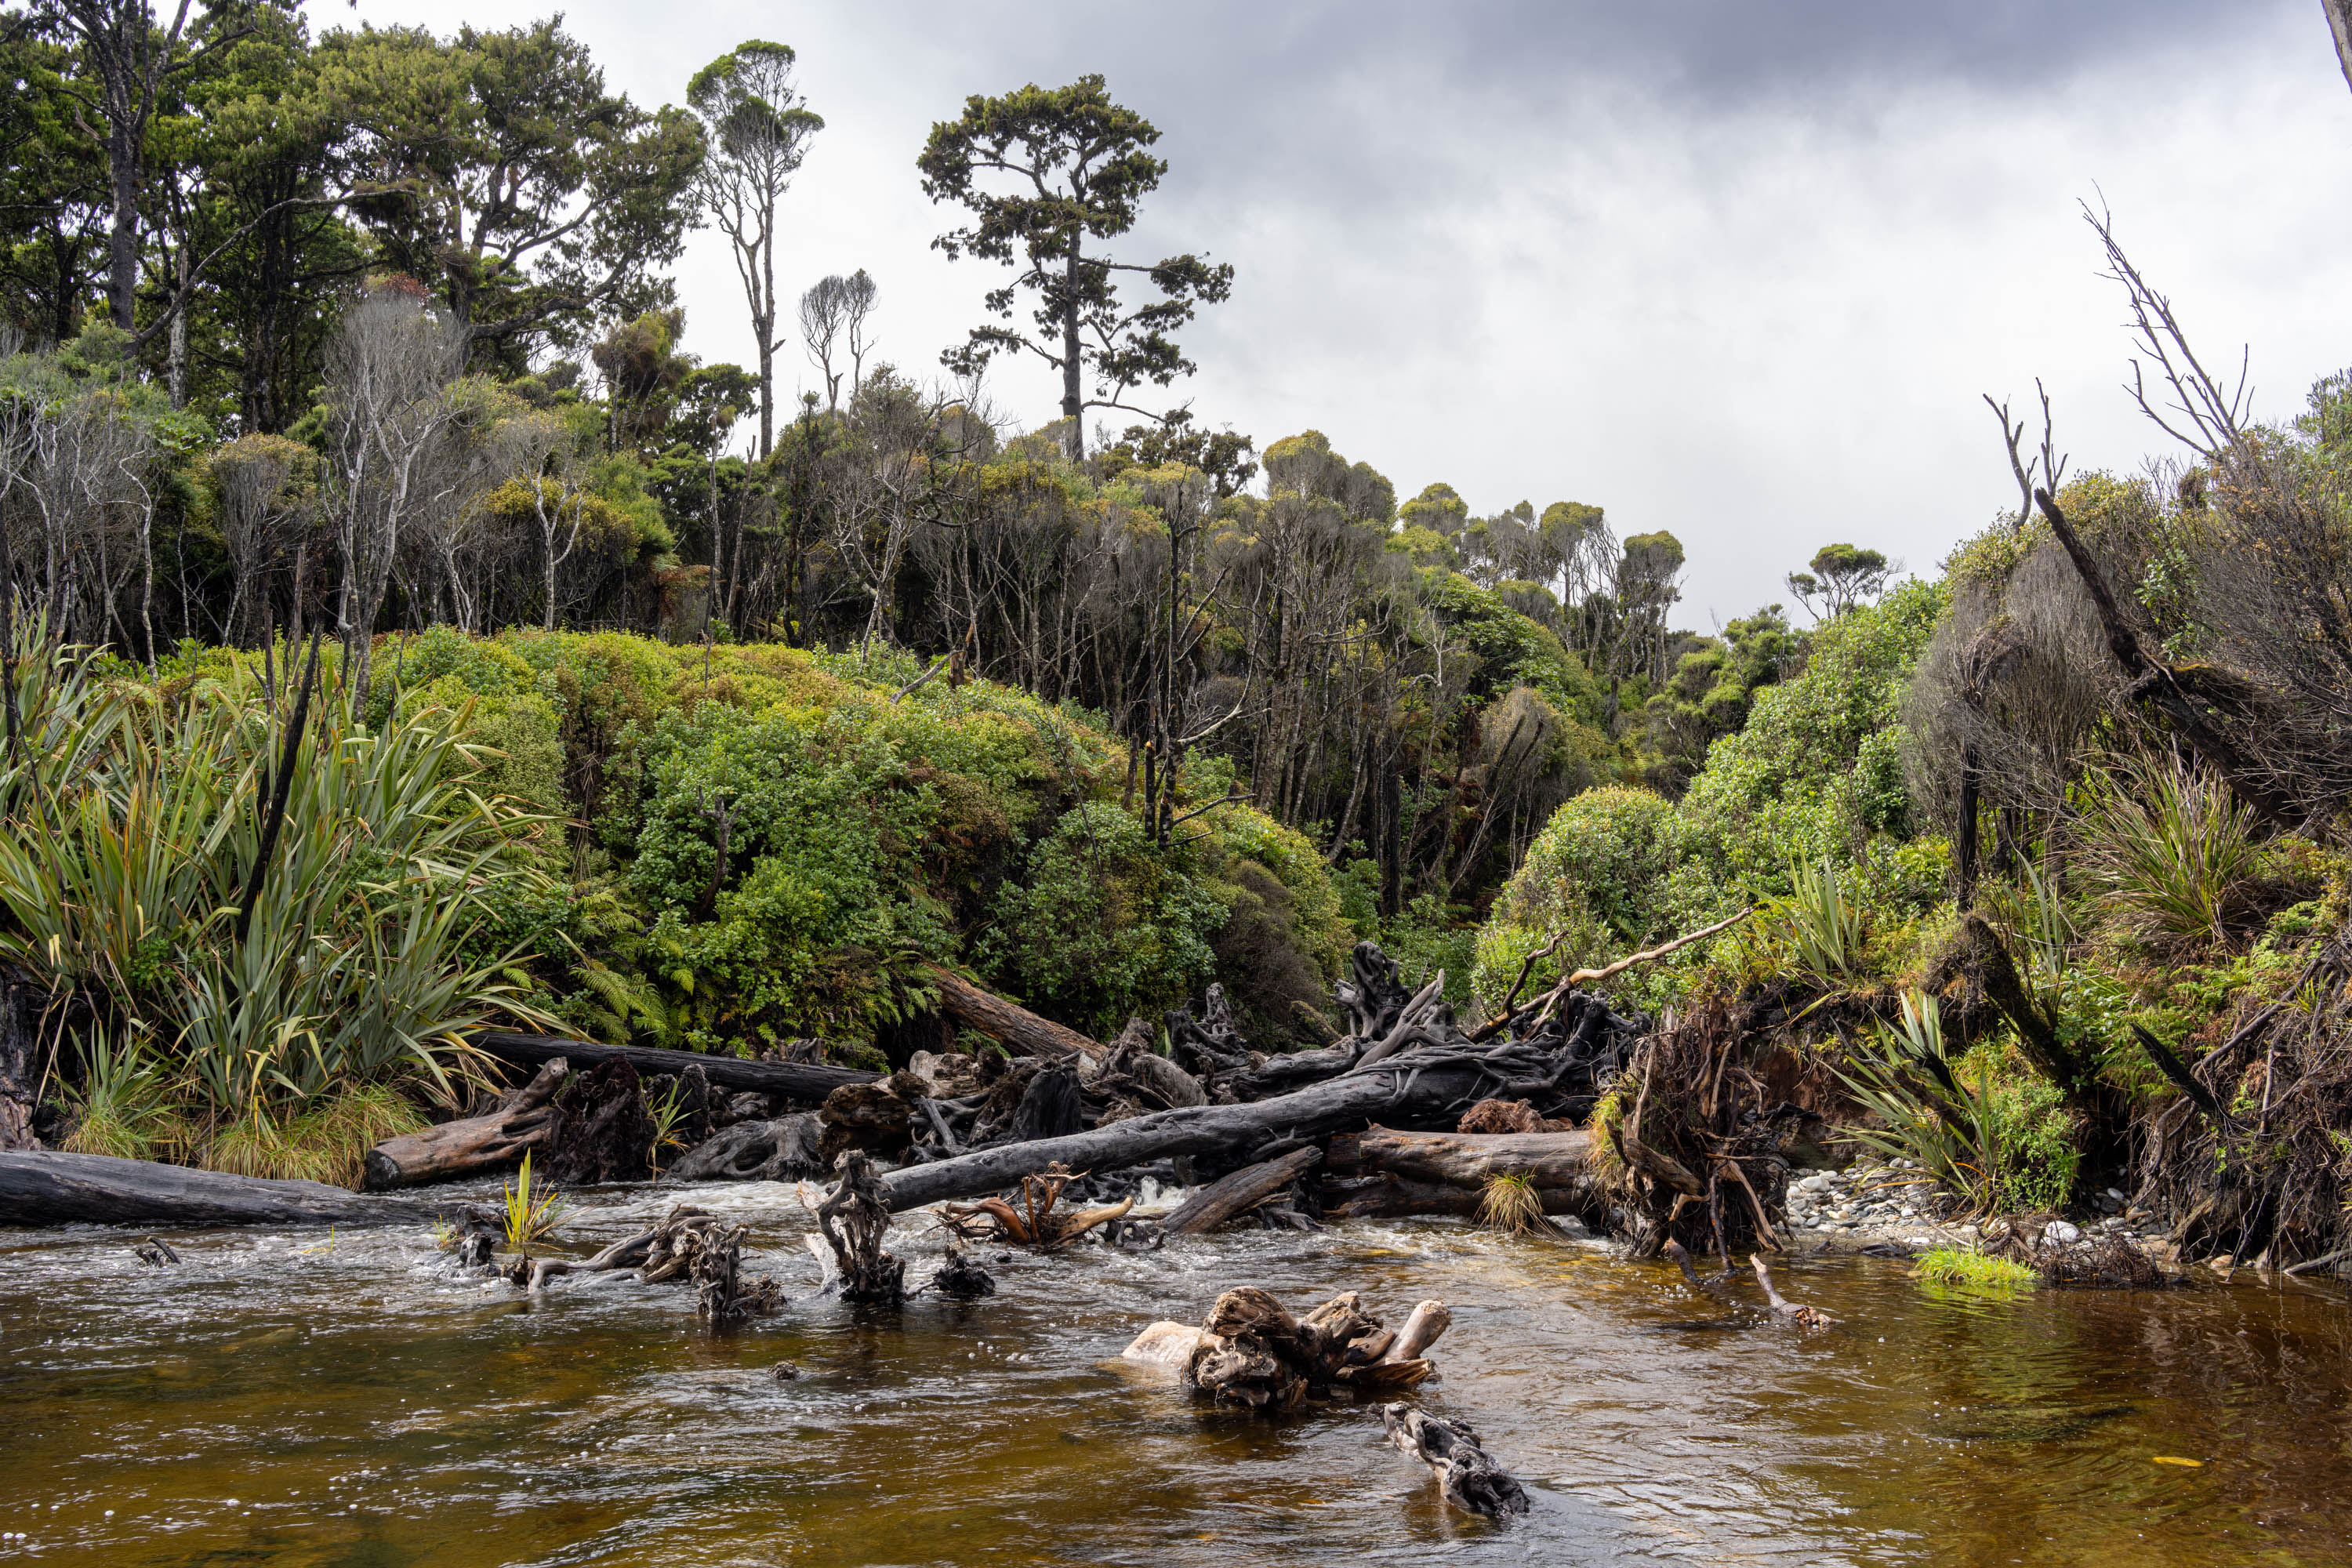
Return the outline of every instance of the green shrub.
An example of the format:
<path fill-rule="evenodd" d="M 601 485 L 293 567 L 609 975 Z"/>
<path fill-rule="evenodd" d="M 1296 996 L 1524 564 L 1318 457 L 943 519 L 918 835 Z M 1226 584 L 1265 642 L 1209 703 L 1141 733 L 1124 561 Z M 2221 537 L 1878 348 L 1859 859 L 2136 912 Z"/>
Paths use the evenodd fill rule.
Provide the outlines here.
<path fill-rule="evenodd" d="M 1228 915 L 1224 905 L 1151 844 L 1140 821 L 1115 804 L 1091 804 L 1066 813 L 1030 854 L 1025 882 L 1007 882 L 998 895 L 991 924 L 975 944 L 982 965 L 1006 977 L 1031 1005 L 1110 1037 L 1132 1014 L 1150 1015 L 1193 994 L 1213 973 L 1212 941 Z"/>
<path fill-rule="evenodd" d="M 0 953 L 62 994 L 77 991 L 101 1022 L 145 1029 L 172 1107 L 189 1120 L 206 1162 L 258 1174 L 355 1170 L 356 1141 L 383 1123 L 374 1110 L 400 1085 L 446 1097 L 464 1055 L 450 1042 L 459 1029 L 498 1017 L 540 1022 L 510 971 L 520 954 L 472 952 L 483 889 L 543 885 L 514 852 L 530 826 L 511 805 L 479 795 L 452 715 L 437 708 L 367 731 L 334 689 L 320 696 L 289 780 L 285 821 L 240 941 L 236 920 L 263 831 L 264 787 L 277 771 L 284 720 L 272 720 L 249 664 L 155 689 L 130 682 L 103 683 L 62 657 L 39 669 L 25 736 L 29 765 L 44 781 L 37 801 L 20 772 L 9 775 L 0 847 Z M 94 1035 L 93 1079 L 102 1096 L 138 1076 Z"/>

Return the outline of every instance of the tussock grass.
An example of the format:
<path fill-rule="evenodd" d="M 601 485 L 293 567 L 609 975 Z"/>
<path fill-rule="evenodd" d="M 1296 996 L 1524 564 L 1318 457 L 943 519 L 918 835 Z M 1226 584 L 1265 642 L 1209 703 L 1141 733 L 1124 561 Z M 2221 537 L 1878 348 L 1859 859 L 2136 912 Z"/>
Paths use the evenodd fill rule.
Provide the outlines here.
<path fill-rule="evenodd" d="M 1549 1233 L 1554 1228 L 1543 1213 L 1541 1199 L 1531 1177 L 1524 1175 L 1502 1174 L 1489 1178 L 1481 1191 L 1478 1210 L 1479 1222 L 1487 1227 L 1517 1234 Z"/>
<path fill-rule="evenodd" d="M 2005 1294 L 2033 1288 L 2040 1281 L 2036 1271 L 2021 1264 L 1973 1250 L 1951 1247 L 1937 1247 L 1921 1256 L 1914 1274 L 1922 1281 L 1993 1294 Z"/>

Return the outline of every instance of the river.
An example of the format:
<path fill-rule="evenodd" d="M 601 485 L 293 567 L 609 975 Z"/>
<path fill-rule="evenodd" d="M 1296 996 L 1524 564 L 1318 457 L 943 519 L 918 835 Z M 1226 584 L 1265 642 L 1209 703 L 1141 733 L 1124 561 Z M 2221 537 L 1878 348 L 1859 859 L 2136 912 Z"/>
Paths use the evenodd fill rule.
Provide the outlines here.
<path fill-rule="evenodd" d="M 719 1336 L 694 1325 L 690 1288 L 593 1276 L 532 1299 L 456 1275 L 424 1230 L 175 1236 L 180 1268 L 142 1267 L 120 1231 L 0 1232 L 0 1561 L 142 1564 L 1198 1564 L 1276 1563 L 2333 1564 L 2352 1559 L 2352 1324 L 2338 1290 L 2238 1287 L 2135 1293 L 2042 1289 L 1998 1301 L 1920 1285 L 1897 1260 L 1788 1261 L 1781 1289 L 1843 1320 L 1813 1334 L 1764 1321 L 1750 1282 L 1726 1306 L 1692 1293 L 1667 1267 L 1626 1262 L 1598 1245 L 1511 1237 L 1437 1221 L 1188 1238 L 1157 1252 L 986 1256 L 1000 1293 L 967 1306 L 924 1297 L 894 1312 L 797 1298 L 778 1317 Z M 1168 1380 L 1115 1359 L 1134 1331 L 1160 1316 L 1197 1321 L 1222 1288 L 1263 1285 L 1300 1310 L 1348 1288 L 1392 1324 L 1426 1296 L 1454 1307 L 1425 1404 L 1469 1421 L 1535 1499 L 1531 1515 L 1499 1527 L 1444 1510 L 1425 1471 L 1384 1446 L 1376 1408 L 1339 1405 L 1275 1422 L 1199 1409 Z M 804 1299 L 816 1281 L 792 1189 L 761 1184 L 689 1194 L 751 1221 L 761 1268 Z M 677 1199 L 643 1191 L 584 1195 L 562 1237 L 584 1252 Z M 939 1245 L 916 1215 L 892 1244 L 927 1279 Z"/>

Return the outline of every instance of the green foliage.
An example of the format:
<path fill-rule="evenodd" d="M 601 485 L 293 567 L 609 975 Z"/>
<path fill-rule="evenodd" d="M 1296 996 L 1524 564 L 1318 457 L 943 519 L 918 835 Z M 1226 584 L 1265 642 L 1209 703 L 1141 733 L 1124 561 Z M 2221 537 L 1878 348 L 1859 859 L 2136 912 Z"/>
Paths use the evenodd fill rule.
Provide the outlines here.
<path fill-rule="evenodd" d="M 2139 942 L 2175 947 L 2228 943 L 2243 893 L 2263 870 L 2253 812 L 2208 769 L 2179 763 L 2124 762 L 2084 779 L 2084 807 L 2078 829 L 2086 873 L 2109 926 Z"/>
<path fill-rule="evenodd" d="M 1498 1002 L 1526 958 L 1561 931 L 1569 933 L 1559 955 L 1540 964 L 1530 981 L 1541 984 L 1577 967 L 1591 966 L 1640 947 L 1663 933 L 1670 915 L 1665 904 L 1668 879 L 1677 860 L 1675 806 L 1650 790 L 1606 784 L 1576 795 L 1555 813 L 1496 902 L 1489 921 L 1477 936 L 1475 992 Z"/>
<path fill-rule="evenodd" d="M 992 921 L 975 944 L 981 960 L 1010 977 L 1027 1002 L 1092 1027 L 1107 1039 L 1132 1015 L 1151 1013 L 1191 995 L 1213 974 L 1213 939 L 1227 910 L 1166 851 L 1156 849 L 1133 815 L 1112 804 L 1080 805 L 1062 817 L 1030 854 L 1025 882 L 1006 882 L 995 900 Z"/>
<path fill-rule="evenodd" d="M 1792 865 L 1789 874 L 1793 892 L 1770 905 L 1764 919 L 1767 928 L 1776 931 L 1795 963 L 1832 985 L 1853 980 L 1860 969 L 1866 933 L 1863 909 L 1847 895 L 1843 876 L 1831 859 Z"/>
<path fill-rule="evenodd" d="M 1927 1283 L 1960 1289 L 1979 1294 L 2002 1296 L 2034 1288 L 2039 1282 L 2039 1275 L 2032 1268 L 2008 1259 L 1992 1257 L 1972 1248 L 1936 1247 L 1920 1256 L 1915 1270 L 1916 1277 Z"/>
<path fill-rule="evenodd" d="M 1937 999 L 1914 992 L 1904 996 L 1902 1028 L 1851 1042 L 1836 1071 L 1850 1095 L 1876 1119 L 1877 1126 L 1850 1126 L 1844 1137 L 1883 1153 L 1914 1160 L 1975 1212 L 2056 1209 L 2071 1196 L 2079 1162 L 2074 1126 L 2056 1089 L 1996 1046 L 1980 1047 L 1961 1062 L 1948 1055 Z"/>
<path fill-rule="evenodd" d="M 1397 915 L 1378 924 L 1375 938 L 1388 956 L 1399 963 L 1401 977 L 1409 989 L 1418 989 L 1442 971 L 1446 974 L 1445 1000 L 1458 1006 L 1468 1004 L 1477 983 L 1477 931 L 1465 922 L 1459 911 L 1432 893 L 1415 896 Z"/>
<path fill-rule="evenodd" d="M 75 1122 L 63 1146 L 72 1152 L 138 1159 L 153 1159 L 161 1148 L 184 1138 L 187 1130 L 172 1105 L 168 1073 L 135 1030 L 124 1031 L 118 1039 L 101 1025 L 89 1030 L 82 1039 L 83 1071 L 81 1084 L 66 1097 Z"/>
<path fill-rule="evenodd" d="M 2000 1165 L 1997 1121 L 1981 1078 L 1973 1085 L 1955 1075 L 1946 1053 L 1937 999 L 1915 993 L 1904 996 L 1902 1032 L 1883 1031 L 1851 1043 L 1836 1073 L 1854 1100 L 1875 1117 L 1879 1125 L 1849 1127 L 1846 1138 L 1889 1156 L 1913 1159 L 1977 1213 L 1990 1213 L 1997 1205 Z"/>
<path fill-rule="evenodd" d="M 530 1153 L 526 1153 L 516 1176 L 505 1184 L 502 1196 L 502 1234 L 508 1252 L 527 1258 L 531 1248 L 554 1234 L 570 1205 L 553 1188 L 543 1185 L 534 1187 Z"/>
<path fill-rule="evenodd" d="M 79 989 L 99 1016 L 146 1030 L 173 1104 L 197 1123 L 206 1161 L 255 1173 L 354 1165 L 350 1142 L 382 1122 L 365 1091 L 404 1083 L 448 1094 L 458 1029 L 496 1017 L 539 1020 L 506 971 L 519 955 L 465 956 L 481 916 L 467 891 L 536 883 L 509 851 L 534 825 L 512 806 L 478 795 L 453 717 L 438 710 L 370 734 L 332 690 L 313 704 L 311 731 L 295 755 L 283 827 L 240 942 L 234 920 L 262 833 L 266 785 L 275 773 L 283 736 L 245 666 L 160 689 L 98 677 L 63 655 L 37 668 L 26 718 L 28 765 L 0 781 L 8 822 L 0 844 L 0 952 L 63 992 Z M 96 1060 L 116 1059 L 100 1035 Z"/>

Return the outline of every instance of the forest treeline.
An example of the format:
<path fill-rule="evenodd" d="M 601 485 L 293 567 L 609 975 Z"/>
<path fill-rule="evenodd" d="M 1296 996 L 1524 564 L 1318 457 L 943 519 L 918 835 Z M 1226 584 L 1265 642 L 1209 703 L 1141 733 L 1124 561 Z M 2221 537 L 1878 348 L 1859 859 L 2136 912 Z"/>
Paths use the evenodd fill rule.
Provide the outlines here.
<path fill-rule="evenodd" d="M 1232 787 L 1313 837 L 1332 866 L 1368 863 L 1383 913 L 1478 909 L 1557 805 L 1601 779 L 1678 788 L 1759 689 L 1801 666 L 1805 636 L 1774 605 L 1704 637 L 1674 627 L 1685 549 L 1668 531 L 1618 536 L 1597 504 L 1527 502 L 1482 518 L 1443 482 L 1411 496 L 1313 430 L 1264 443 L 1146 400 L 1190 369 L 1175 334 L 1232 287 L 1232 268 L 1190 254 L 1140 264 L 1115 248 L 1164 170 L 1150 123 L 1110 100 L 1100 79 L 972 100 L 910 155 L 909 179 L 971 221 L 940 238 L 950 254 L 1017 269 L 929 377 L 877 358 L 877 289 L 864 271 L 778 291 L 793 250 L 790 180 L 824 126 L 795 85 L 790 48 L 750 41 L 684 82 L 684 107 L 633 105 L 557 18 L 502 31 L 319 27 L 297 7 L 227 4 L 165 16 L 138 4 L 55 1 L 9 18 L 0 258 L 0 515 L 11 585 L 54 638 L 150 662 L 186 644 L 256 647 L 321 627 L 341 644 L 366 705 L 378 639 L 426 630 L 604 629 L 818 648 L 905 648 L 1097 713 L 1138 749 L 1125 799 L 1162 837 L 1186 797 Z M 736 258 L 758 360 L 749 368 L 697 360 L 667 269 L 692 229 L 713 229 Z M 989 403 L 982 373 L 1001 354 L 1042 355 L 1062 375 L 1062 417 L 1025 435 Z M 1791 584 L 1832 615 L 1884 584 L 1884 558 L 1839 545 Z M 824 390 L 778 403 L 782 361 L 797 353 Z"/>

